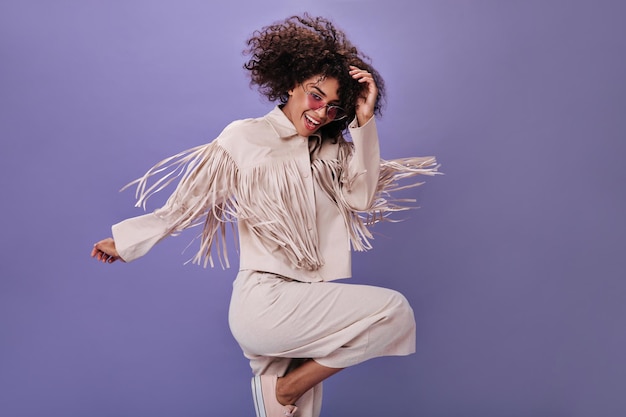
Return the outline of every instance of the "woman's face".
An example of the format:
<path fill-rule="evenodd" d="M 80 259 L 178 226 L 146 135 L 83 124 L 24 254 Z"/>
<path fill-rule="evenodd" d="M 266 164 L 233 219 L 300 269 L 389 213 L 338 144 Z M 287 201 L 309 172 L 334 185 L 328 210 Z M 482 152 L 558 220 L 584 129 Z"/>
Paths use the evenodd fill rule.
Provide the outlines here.
<path fill-rule="evenodd" d="M 338 95 L 339 83 L 335 77 L 323 78 L 319 76 L 314 76 L 295 86 L 289 93 L 289 97 L 287 102 L 282 109 L 285 114 L 294 125 L 299 135 L 307 137 L 316 132 L 323 126 L 331 122 L 333 118 L 329 116 L 328 106 L 339 106 L 339 97 Z"/>

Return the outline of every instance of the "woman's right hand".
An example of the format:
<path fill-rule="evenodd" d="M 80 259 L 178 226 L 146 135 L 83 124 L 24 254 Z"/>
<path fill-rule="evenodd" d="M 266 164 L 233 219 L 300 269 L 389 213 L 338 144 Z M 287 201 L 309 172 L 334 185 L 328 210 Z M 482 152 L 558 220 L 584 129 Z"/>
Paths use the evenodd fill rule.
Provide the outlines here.
<path fill-rule="evenodd" d="M 117 251 L 115 245 L 113 238 L 106 238 L 96 243 L 92 249 L 91 256 L 102 262 L 107 263 L 112 263 L 118 260 L 124 262 Z"/>

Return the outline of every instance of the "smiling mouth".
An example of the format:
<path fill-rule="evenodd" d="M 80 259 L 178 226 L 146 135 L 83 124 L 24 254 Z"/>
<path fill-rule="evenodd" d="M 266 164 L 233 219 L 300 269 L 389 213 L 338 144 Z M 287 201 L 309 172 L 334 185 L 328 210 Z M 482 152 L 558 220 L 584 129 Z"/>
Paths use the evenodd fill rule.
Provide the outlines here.
<path fill-rule="evenodd" d="M 306 114 L 304 114 L 307 127 L 311 130 L 314 130 L 317 129 L 320 125 L 322 123 L 312 118 Z"/>

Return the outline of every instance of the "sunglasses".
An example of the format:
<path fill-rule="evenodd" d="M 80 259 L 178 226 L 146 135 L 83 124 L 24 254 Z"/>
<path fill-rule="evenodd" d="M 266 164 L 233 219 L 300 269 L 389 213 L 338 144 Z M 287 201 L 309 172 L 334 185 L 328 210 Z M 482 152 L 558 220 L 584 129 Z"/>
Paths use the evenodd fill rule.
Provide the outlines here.
<path fill-rule="evenodd" d="M 330 121 L 334 121 L 343 119 L 347 117 L 346 111 L 341 107 L 334 105 L 330 105 L 318 94 L 314 92 L 306 90 L 302 84 L 302 87 L 307 96 L 307 103 L 310 108 L 314 110 L 318 110 L 322 108 L 326 107 L 326 116 Z"/>

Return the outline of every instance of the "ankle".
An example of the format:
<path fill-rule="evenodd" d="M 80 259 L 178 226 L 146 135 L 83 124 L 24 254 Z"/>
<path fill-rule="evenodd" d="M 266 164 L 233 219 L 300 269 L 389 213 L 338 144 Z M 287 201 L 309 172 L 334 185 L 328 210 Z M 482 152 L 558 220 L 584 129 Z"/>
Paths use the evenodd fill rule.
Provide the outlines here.
<path fill-rule="evenodd" d="M 286 382 L 284 377 L 278 377 L 276 385 L 276 398 L 281 405 L 293 405 L 298 398 L 291 392 L 290 392 L 288 384 Z"/>

